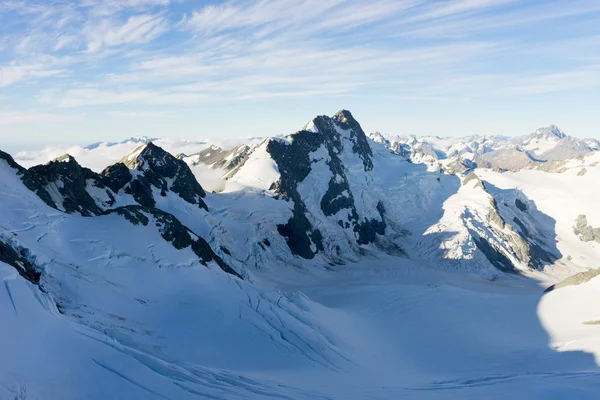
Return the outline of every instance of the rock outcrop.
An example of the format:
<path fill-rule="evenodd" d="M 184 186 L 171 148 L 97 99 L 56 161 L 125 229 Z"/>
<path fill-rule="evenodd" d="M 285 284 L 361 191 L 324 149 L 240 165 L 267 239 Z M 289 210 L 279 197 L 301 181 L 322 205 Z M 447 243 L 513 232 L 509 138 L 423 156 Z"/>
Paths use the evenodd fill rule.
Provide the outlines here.
<path fill-rule="evenodd" d="M 323 250 L 323 234 L 307 219 L 307 206 L 297 188 L 317 166 L 325 164 L 329 174 L 327 189 L 320 200 L 320 209 L 326 217 L 335 218 L 335 222 L 342 228 L 352 230 L 359 245 L 374 243 L 377 234 L 384 235 L 386 226 L 384 216 L 385 210 L 381 202 L 377 206 L 377 217 L 360 216 L 355 203 L 354 195 L 347 176 L 344 158 L 352 158 L 360 162 L 363 172 L 370 172 L 373 168 L 372 151 L 365 133 L 349 111 L 343 110 L 331 117 L 320 116 L 311 121 L 305 129 L 294 134 L 285 139 L 273 139 L 268 143 L 267 150 L 278 167 L 280 178 L 271 189 L 282 198 L 293 202 L 293 215 L 287 223 L 278 226 L 279 233 L 285 237 L 292 252 L 304 258 L 312 258 L 318 252 Z"/>
<path fill-rule="evenodd" d="M 220 257 L 215 253 L 207 242 L 202 238 L 198 236 L 185 226 L 174 216 L 161 210 L 154 208 L 145 208 L 141 206 L 124 206 L 108 211 L 107 214 L 117 214 L 122 216 L 134 225 L 139 225 L 148 226 L 151 222 L 155 224 L 164 240 L 170 243 L 177 249 L 190 248 L 200 259 L 205 266 L 208 262 L 214 262 L 225 272 L 241 279 L 243 279 L 241 275 L 232 268 Z"/>
<path fill-rule="evenodd" d="M 573 228 L 574 233 L 579 237 L 581 241 L 586 242 L 594 242 L 600 243 L 600 228 L 594 228 L 588 224 L 586 215 L 579 215 Z"/>

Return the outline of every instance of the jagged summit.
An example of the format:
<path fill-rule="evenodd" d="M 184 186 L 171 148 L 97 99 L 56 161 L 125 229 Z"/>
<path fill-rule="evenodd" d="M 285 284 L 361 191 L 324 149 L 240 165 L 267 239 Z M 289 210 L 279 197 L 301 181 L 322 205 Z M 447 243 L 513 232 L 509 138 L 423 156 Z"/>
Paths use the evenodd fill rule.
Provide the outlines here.
<path fill-rule="evenodd" d="M 147 164 L 152 164 L 164 159 L 171 155 L 161 148 L 151 142 L 147 142 L 136 148 L 133 152 L 121 159 L 121 163 L 125 164 L 128 168 L 133 169 L 143 168 Z"/>
<path fill-rule="evenodd" d="M 336 113 L 331 117 L 324 115 L 320 115 L 310 120 L 299 132 L 306 131 L 315 133 L 319 133 L 319 128 L 318 130 L 317 124 L 319 120 L 331 120 L 335 122 L 341 126 L 343 125 L 347 127 L 351 125 L 361 127 L 356 120 L 355 120 L 350 111 L 343 109 Z"/>
<path fill-rule="evenodd" d="M 129 155 L 125 157 L 116 165 L 107 169 L 103 174 L 107 176 L 111 175 L 120 177 L 121 182 L 126 182 L 127 174 L 118 164 L 122 164 L 130 170 L 138 171 L 135 176 L 131 176 L 131 182 L 125 189 L 126 193 L 132 194 L 141 205 L 154 207 L 155 201 L 152 188 L 156 188 L 164 198 L 169 191 L 177 194 L 188 203 L 197 204 L 202 208 L 209 209 L 203 199 L 207 194 L 197 181 L 187 164 L 153 143 L 149 142 L 140 146 Z"/>
<path fill-rule="evenodd" d="M 533 132 L 525 136 L 517 137 L 512 140 L 514 144 L 525 146 L 536 146 L 536 151 L 538 146 L 544 148 L 563 139 L 567 137 L 567 135 L 555 125 L 549 125 L 551 126 L 539 128 Z"/>
<path fill-rule="evenodd" d="M 75 158 L 67 154 L 59 157 L 43 165 L 38 165 L 26 170 L 18 166 L 10 156 L 4 157 L 10 166 L 17 169 L 22 176 L 24 184 L 50 206 L 64 212 L 80 214 L 84 216 L 98 216 L 119 205 L 136 203 L 144 207 L 155 207 L 159 198 L 168 196 L 170 191 L 186 202 L 207 210 L 207 205 L 202 199 L 207 195 L 185 162 L 177 159 L 161 148 L 151 143 L 145 143 L 120 162 L 108 167 L 99 174 L 80 165 Z"/>
<path fill-rule="evenodd" d="M 254 166 L 275 163 L 271 167 L 276 173 L 268 175 L 276 178 L 268 188 L 278 196 L 293 203 L 292 216 L 286 223 L 278 225 L 278 232 L 285 238 L 292 253 L 304 258 L 313 258 L 317 253 L 322 252 L 333 258 L 339 257 L 339 250 L 329 244 L 337 240 L 350 241 L 356 246 L 375 242 L 378 235 L 383 235 L 386 225 L 383 218 L 385 209 L 378 199 L 369 199 L 368 207 L 361 203 L 368 197 L 362 194 L 357 198 L 351 189 L 349 170 L 361 175 L 373 170 L 373 154 L 364 131 L 348 110 L 342 110 L 331 117 L 320 115 L 311 120 L 302 130 L 283 138 L 272 138 L 259 147 L 233 178 L 242 179 L 255 173 Z M 308 193 L 313 200 L 307 201 Z"/>
<path fill-rule="evenodd" d="M 351 112 L 345 109 L 342 109 L 334 114 L 332 118 L 333 119 L 338 122 L 343 123 L 354 124 L 358 124 L 358 123 L 354 118 Z"/>
<path fill-rule="evenodd" d="M 50 162 L 73 162 L 77 163 L 74 157 L 67 153 L 55 158 Z"/>
<path fill-rule="evenodd" d="M 549 125 L 551 126 L 539 128 L 533 133 L 530 135 L 540 138 L 548 139 L 554 137 L 561 139 L 567 137 L 567 134 L 565 133 L 559 128 L 555 125 Z"/>
<path fill-rule="evenodd" d="M 305 130 L 314 133 L 320 133 L 324 140 L 329 140 L 335 142 L 340 141 L 341 147 L 348 147 L 361 158 L 365 166 L 365 170 L 369 170 L 373 168 L 372 159 L 373 154 L 368 141 L 367 136 L 358 122 L 348 110 L 340 110 L 332 117 L 321 115 L 313 119 L 307 126 Z M 293 135 L 298 135 L 301 131 Z"/>
<path fill-rule="evenodd" d="M 40 198 L 53 208 L 70 213 L 78 213 L 84 216 L 100 215 L 103 211 L 102 206 L 98 204 L 88 191 L 88 187 L 95 187 L 102 190 L 106 188 L 105 179 L 87 168 L 81 166 L 74 157 L 66 154 L 51 161 L 44 165 L 35 166 L 24 172 L 23 179 L 24 184 L 31 190 L 37 193 Z"/>

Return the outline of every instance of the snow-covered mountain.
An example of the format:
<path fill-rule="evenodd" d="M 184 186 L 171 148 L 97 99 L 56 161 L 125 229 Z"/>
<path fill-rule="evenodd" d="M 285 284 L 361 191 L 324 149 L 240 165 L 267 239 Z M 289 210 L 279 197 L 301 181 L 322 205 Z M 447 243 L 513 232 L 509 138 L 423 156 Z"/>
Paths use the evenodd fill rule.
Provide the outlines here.
<path fill-rule="evenodd" d="M 531 134 L 515 138 L 500 136 L 474 136 L 462 138 L 420 137 L 413 136 L 384 138 L 380 133 L 370 134 L 372 139 L 379 142 L 383 139 L 390 150 L 397 151 L 401 148 L 410 155 L 412 162 L 428 164 L 432 168 L 442 168 L 450 172 L 458 172 L 462 173 L 477 167 L 484 168 L 496 168 L 504 170 L 516 171 L 525 168 L 559 169 L 562 162 L 575 158 L 589 155 L 594 152 L 600 150 L 597 139 L 580 139 L 569 136 L 557 127 L 553 125 L 538 129 Z"/>
<path fill-rule="evenodd" d="M 557 391 L 571 398 L 594 398 L 600 370 L 586 351 L 600 357 L 599 334 L 591 308 L 572 314 L 564 306 L 583 304 L 578 289 L 559 283 L 573 274 L 600 267 L 600 214 L 594 200 L 599 198 L 600 156 L 590 142 L 572 138 L 553 126 L 522 138 L 474 137 L 459 139 L 425 138 L 387 138 L 380 134 L 367 135 L 349 110 L 317 117 L 293 134 L 221 147 L 216 143 L 136 138 L 123 142 L 95 144 L 47 159 L 39 165 L 27 165 L 58 150 L 12 156 L 0 151 L 0 273 L 6 291 L 0 291 L 0 398 L 194 398 L 422 398 L 491 397 L 544 398 Z M 594 277 L 576 280 L 587 295 L 598 285 Z M 542 299 L 545 287 L 556 284 Z"/>
<path fill-rule="evenodd" d="M 160 138 L 153 138 L 145 136 L 137 136 L 118 142 L 98 142 L 85 146 L 84 149 L 89 150 L 93 150 L 97 149 L 101 147 L 112 147 L 120 145 L 138 144 L 138 145 L 158 140 Z"/>
<path fill-rule="evenodd" d="M 555 125 L 550 125 L 552 126 L 537 129 L 537 130 L 529 135 L 515 139 L 514 142 L 523 149 L 543 159 L 542 155 L 548 151 L 552 150 L 557 144 L 567 137 L 567 135 Z"/>

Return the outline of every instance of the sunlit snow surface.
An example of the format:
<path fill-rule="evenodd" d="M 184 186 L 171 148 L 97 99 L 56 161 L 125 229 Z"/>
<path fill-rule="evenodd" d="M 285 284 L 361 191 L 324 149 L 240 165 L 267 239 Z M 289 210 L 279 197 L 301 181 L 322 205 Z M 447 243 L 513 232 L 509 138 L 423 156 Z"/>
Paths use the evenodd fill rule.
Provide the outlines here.
<path fill-rule="evenodd" d="M 102 273 L 81 273 L 63 266 L 62 277 L 76 306 L 61 316 L 46 298 L 4 265 L 0 271 L 5 286 L 0 294 L 2 329 L 1 396 L 11 396 L 11 390 L 27 389 L 28 398 L 59 399 L 139 398 L 144 399 L 261 398 L 313 399 L 416 398 L 420 399 L 493 398 L 545 399 L 550 398 L 596 398 L 600 380 L 593 356 L 578 350 L 598 347 L 599 327 L 582 323 L 595 317 L 588 303 L 598 292 L 597 282 L 583 293 L 573 289 L 547 294 L 540 305 L 541 289 L 524 278 L 485 282 L 455 276 L 424 273 L 393 258 L 354 265 L 345 275 L 338 271 L 311 278 L 290 275 L 276 283 L 266 283 L 259 289 L 201 268 L 153 269 L 142 274 L 132 266 L 103 268 Z M 569 306 L 584 307 L 585 312 L 572 315 Z M 551 331 L 558 341 L 550 344 L 547 331 Z"/>
<path fill-rule="evenodd" d="M 473 210 L 486 203 L 481 194 L 445 175 L 425 174 L 425 168 L 410 163 L 394 169 L 384 150 L 374 147 L 377 168 L 368 180 L 351 182 L 366 193 L 386 186 L 391 218 L 403 221 L 410 234 L 404 239 L 410 258 L 377 254 L 361 258 L 359 263 L 315 268 L 256 265 L 245 282 L 224 274 L 215 265 L 202 266 L 190 250 L 175 250 L 153 227 L 134 226 L 117 215 L 88 218 L 65 214 L 50 208 L 21 184 L 14 171 L 0 160 L 0 225 L 2 236 L 31 249 L 47 272 L 42 291 L 22 279 L 11 266 L 0 264 L 0 399 L 402 399 L 597 399 L 600 392 L 600 324 L 589 323 L 600 320 L 600 279 L 544 294 L 544 288 L 558 278 L 588 267 L 600 267 L 597 245 L 581 242 L 571 230 L 578 213 L 586 214 L 591 225 L 600 227 L 598 211 L 598 169 L 587 159 L 587 173 L 579 177 L 580 164 L 560 175 L 534 171 L 500 174 L 489 171 L 476 172 L 498 190 L 517 188 L 534 201 L 540 211 L 555 218 L 556 246 L 563 256 L 572 255 L 568 273 L 559 269 L 523 277 L 499 275 L 493 280 L 478 274 L 431 265 L 428 256 L 441 243 L 437 234 L 462 244 L 460 206 L 466 204 Z M 230 232 L 217 240 L 228 243 L 235 255 L 253 254 L 252 245 L 242 238 L 274 231 L 276 222 L 288 219 L 289 206 L 254 191 L 207 196 L 211 213 L 199 219 L 186 207 L 161 204 L 200 234 L 217 231 Z M 370 207 L 369 196 L 364 196 L 358 206 Z M 312 194 L 308 187 L 301 189 L 304 197 Z M 307 183 L 320 181 L 313 175 Z M 431 228 L 437 233 L 424 235 Z"/>

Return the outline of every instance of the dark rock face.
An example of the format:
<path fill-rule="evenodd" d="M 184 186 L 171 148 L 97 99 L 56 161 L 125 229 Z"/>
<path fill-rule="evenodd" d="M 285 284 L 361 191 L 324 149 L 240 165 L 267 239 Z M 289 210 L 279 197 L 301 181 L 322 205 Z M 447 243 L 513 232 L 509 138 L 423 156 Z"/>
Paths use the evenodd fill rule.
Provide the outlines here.
<path fill-rule="evenodd" d="M 469 228 L 469 231 L 477 248 L 485 256 L 492 266 L 505 273 L 517 273 L 518 270 L 506 254 L 507 250 L 496 246 L 489 241 L 486 237 L 482 236 L 475 230 Z M 514 255 L 521 252 L 520 246 L 516 244 L 521 242 L 520 238 L 516 232 L 514 236 L 505 234 L 504 230 L 506 226 L 505 221 L 499 213 L 495 200 L 492 198 L 490 201 L 490 207 L 486 216 L 488 228 L 505 241 L 511 243 L 511 248 L 507 252 Z M 465 210 L 464 215 L 469 218 L 473 218 L 473 214 L 469 211 Z"/>
<path fill-rule="evenodd" d="M 519 199 L 516 199 L 515 202 L 516 207 L 520 210 L 524 212 L 527 211 L 527 206 L 524 202 Z"/>
<path fill-rule="evenodd" d="M 138 226 L 139 225 L 147 226 L 150 221 L 147 215 L 144 214 L 145 208 L 138 206 L 124 206 L 107 211 L 105 214 L 117 214 L 124 217 L 127 220 L 134 225 Z"/>
<path fill-rule="evenodd" d="M 243 279 L 241 275 L 223 261 L 224 260 L 215 253 L 207 242 L 203 238 L 199 237 L 186 227 L 174 216 L 161 210 L 154 208 L 145 208 L 141 206 L 127 206 L 118 208 L 109 211 L 105 214 L 110 214 L 114 213 L 122 216 L 135 225 L 139 225 L 148 226 L 150 219 L 147 215 L 151 215 L 164 240 L 170 243 L 177 249 L 182 249 L 190 247 L 195 254 L 200 258 L 203 264 L 213 261 L 225 272 L 237 277 Z"/>
<path fill-rule="evenodd" d="M 107 168 L 101 172 L 101 175 L 105 177 L 105 182 L 108 187 L 115 193 L 116 193 L 128 183 L 132 180 L 132 176 L 130 170 L 122 163 L 117 163 Z"/>
<path fill-rule="evenodd" d="M 108 169 L 112 173 L 101 175 L 79 165 L 73 157 L 65 155 L 46 164 L 32 167 L 28 170 L 21 167 L 7 154 L 3 153 L 0 157 L 8 162 L 11 166 L 17 170 L 25 186 L 39 196 L 50 207 L 69 213 L 78 213 L 84 216 L 90 216 L 101 215 L 106 207 L 112 206 L 115 202 L 114 194 L 118 187 L 123 185 L 122 181 L 131 179 L 131 175 L 125 166 L 121 165 L 123 169 L 114 166 Z M 108 201 L 100 201 L 91 197 L 89 190 L 90 186 L 105 192 Z M 56 204 L 57 200 L 61 204 Z"/>
<path fill-rule="evenodd" d="M 152 194 L 152 187 L 158 188 L 164 196 L 168 190 L 177 194 L 188 203 L 195 204 L 208 211 L 208 207 L 202 199 L 207 195 L 185 162 L 174 157 L 170 154 L 152 143 L 148 143 L 135 151 L 140 153 L 134 158 L 126 157 L 121 162 L 127 169 L 139 171 L 141 173 L 132 178 L 131 183 L 124 189 L 125 193 L 131 194 L 138 203 L 146 207 L 154 207 L 156 202 Z M 119 177 L 119 184 L 125 182 L 126 175 L 122 166 L 115 166 L 104 171 L 105 176 Z M 170 188 L 168 180 L 172 181 Z"/>
<path fill-rule="evenodd" d="M 213 260 L 224 271 L 242 279 L 241 275 L 230 267 L 214 252 L 206 241 L 196 235 L 171 214 L 155 208 L 152 187 L 160 188 L 164 193 L 169 190 L 177 194 L 186 201 L 206 209 L 206 205 L 202 199 L 206 194 L 184 162 L 175 158 L 163 150 L 149 143 L 139 153 L 137 157 L 127 160 L 129 166 L 124 163 L 118 163 L 106 169 L 100 175 L 80 166 L 73 157 L 66 155 L 45 165 L 33 167 L 28 170 L 21 167 L 6 153 L 0 151 L 0 158 L 17 171 L 26 187 L 33 191 L 51 207 L 69 213 L 79 213 L 83 216 L 96 216 L 114 213 L 122 216 L 135 225 L 149 225 L 151 215 L 163 238 L 178 249 L 190 247 L 204 264 Z M 0 241 L 0 260 L 16 268 L 22 276 L 34 283 L 39 283 L 40 274 L 25 250 Z M 106 210 L 98 204 L 88 191 L 90 187 L 105 190 L 110 204 L 101 204 L 111 206 L 116 203 L 115 197 L 120 190 L 132 194 L 140 206 L 129 206 Z M 138 171 L 134 176 L 129 167 Z M 62 202 L 57 205 L 54 200 Z M 50 190 L 55 191 L 51 196 Z"/>
<path fill-rule="evenodd" d="M 278 226 L 279 233 L 286 238 L 288 245 L 293 253 L 304 258 L 313 258 L 318 251 L 323 251 L 322 233 L 312 226 L 306 215 L 307 209 L 297 189 L 299 183 L 303 181 L 311 171 L 313 162 L 323 162 L 323 160 L 312 160 L 310 155 L 322 147 L 327 151 L 328 159 L 327 164 L 332 175 L 328 188 L 319 205 L 325 216 L 332 216 L 344 209 L 348 210 L 348 221 L 337 221 L 341 227 L 347 229 L 351 227 L 356 235 L 358 244 L 366 244 L 374 242 L 377 234 L 383 234 L 386 226 L 383 217 L 384 211 L 381 202 L 378 207 L 382 220 L 376 219 L 361 221 L 355 206 L 355 200 L 346 175 L 344 165 L 340 155 L 348 145 L 362 161 L 365 171 L 373 170 L 372 153 L 367 138 L 359 124 L 347 110 L 339 111 L 333 118 L 320 116 L 312 120 L 317 132 L 303 130 L 294 134 L 291 143 L 271 139 L 267 146 L 267 150 L 278 166 L 281 178 L 272 188 L 285 199 L 294 202 L 293 215 L 287 223 Z M 339 130 L 348 131 L 347 136 L 341 134 Z"/>
<path fill-rule="evenodd" d="M 375 242 L 377 235 L 385 235 L 386 224 L 384 218 L 385 210 L 382 203 L 380 201 L 377 205 L 377 209 L 380 214 L 381 220 L 375 219 L 375 218 L 366 220 L 361 223 L 357 223 L 354 228 L 354 232 L 356 232 L 358 236 L 357 240 L 358 244 L 364 245 Z"/>
<path fill-rule="evenodd" d="M 491 245 L 489 242 L 482 238 L 475 237 L 474 240 L 477 247 L 486 257 L 490 262 L 493 265 L 501 271 L 508 273 L 516 273 L 517 271 L 510 260 L 503 254 Z"/>
<path fill-rule="evenodd" d="M 87 191 L 88 180 L 95 186 L 102 189 L 107 187 L 103 180 L 99 175 L 88 169 L 80 166 L 73 157 L 67 155 L 43 165 L 33 167 L 23 173 L 22 179 L 24 183 L 29 189 L 33 191 L 45 202 L 51 207 L 59 209 L 63 208 L 68 213 L 79 213 L 84 216 L 100 215 L 103 211 Z M 63 204 L 56 204 L 49 191 L 55 189 L 59 192 Z"/>
<path fill-rule="evenodd" d="M 534 269 L 542 269 L 547 265 L 554 263 L 560 257 L 560 253 L 553 249 L 545 231 L 537 229 L 534 221 L 546 218 L 544 226 L 550 226 L 552 222 L 547 216 L 537 211 L 535 204 L 518 191 L 514 190 L 502 190 L 480 180 L 475 173 L 469 173 L 464 179 L 463 184 L 475 182 L 473 188 L 485 191 L 489 197 L 489 208 L 484 220 L 477 223 L 475 228 L 468 228 L 476 246 L 485 256 L 492 265 L 503 272 L 519 272 L 524 265 Z M 474 220 L 473 214 L 465 209 L 464 217 Z"/>
<path fill-rule="evenodd" d="M 359 155 L 363 162 L 365 167 L 365 171 L 371 170 L 373 169 L 372 156 L 372 151 L 368 143 L 367 137 L 359 124 L 354 118 L 350 112 L 346 110 L 342 110 L 335 114 L 332 120 L 336 122 L 342 129 L 350 131 L 350 139 L 354 142 L 353 145 L 352 150 Z"/>
<path fill-rule="evenodd" d="M 529 237 L 530 235 L 529 231 L 525 225 L 518 217 L 514 217 L 513 220 L 515 223 L 520 229 L 524 236 Z"/>
<path fill-rule="evenodd" d="M 520 262 L 533 269 L 541 270 L 547 265 L 551 265 L 561 257 L 560 252 L 553 248 L 547 232 L 538 229 L 534 221 L 544 219 L 546 223 L 541 226 L 548 226 L 554 223 L 552 219 L 538 211 L 534 202 L 530 201 L 519 191 L 511 190 L 503 191 L 493 187 L 492 191 L 496 193 L 498 201 L 493 196 L 488 216 L 489 227 L 496 231 L 496 235 L 509 245 L 509 253 Z M 502 229 L 497 231 L 496 226 Z M 487 182 L 484 187 L 488 186 Z"/>
<path fill-rule="evenodd" d="M 304 258 L 313 258 L 316 252 L 310 247 L 316 246 L 317 250 L 323 250 L 322 235 L 318 229 L 314 229 L 306 216 L 306 207 L 297 190 L 297 185 L 307 177 L 311 170 L 311 162 L 309 154 L 315 151 L 325 142 L 326 138 L 322 134 L 305 131 L 300 131 L 294 135 L 294 140 L 291 144 L 283 143 L 277 140 L 272 140 L 268 143 L 267 150 L 278 165 L 281 176 L 274 189 L 286 200 L 290 200 L 294 203 L 293 214 L 287 224 L 278 226 L 278 232 L 285 237 L 291 252 Z"/>
<path fill-rule="evenodd" d="M 23 278 L 34 284 L 39 285 L 41 273 L 38 268 L 34 263 L 33 258 L 27 249 L 21 248 L 15 245 L 11 245 L 10 243 L 0 240 L 0 261 L 12 266 Z"/>
<path fill-rule="evenodd" d="M 514 213 L 519 215 L 513 217 L 512 220 L 519 229 L 515 229 L 515 233 L 519 233 L 518 240 L 513 240 L 514 246 L 521 251 L 517 253 L 522 261 L 527 263 L 531 267 L 537 269 L 543 269 L 544 266 L 554 263 L 559 258 L 553 252 L 546 249 L 540 245 L 540 239 L 545 237 L 544 233 L 534 232 L 535 226 L 530 222 L 527 225 L 525 221 L 532 221 L 533 217 L 530 214 L 530 208 L 526 202 L 517 198 L 514 203 L 517 209 Z M 531 212 L 536 212 L 535 205 L 531 205 Z"/>
<path fill-rule="evenodd" d="M 14 161 L 14 160 L 11 155 L 0 150 L 0 160 L 2 160 L 6 161 L 9 166 L 14 169 L 18 171 L 19 174 L 25 173 L 26 169 L 22 167 Z"/>

